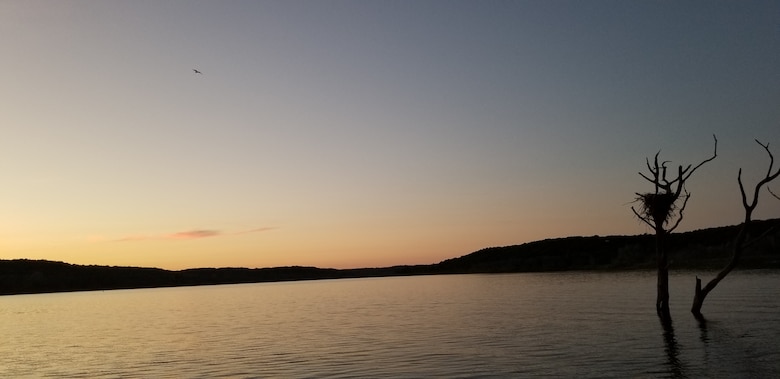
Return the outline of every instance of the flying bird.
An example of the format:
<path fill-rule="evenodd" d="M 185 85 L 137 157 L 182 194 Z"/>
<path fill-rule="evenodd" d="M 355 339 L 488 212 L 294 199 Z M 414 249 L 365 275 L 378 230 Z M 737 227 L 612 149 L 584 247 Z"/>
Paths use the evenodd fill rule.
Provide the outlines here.
<path fill-rule="evenodd" d="M 197 74 L 202 74 L 202 72 L 196 69 L 193 69 L 193 71 Z"/>

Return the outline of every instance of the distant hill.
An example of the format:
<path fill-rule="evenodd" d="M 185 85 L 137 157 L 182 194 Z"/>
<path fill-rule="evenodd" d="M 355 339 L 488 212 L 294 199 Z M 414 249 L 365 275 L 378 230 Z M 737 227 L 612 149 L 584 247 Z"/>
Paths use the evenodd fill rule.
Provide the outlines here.
<path fill-rule="evenodd" d="M 488 248 L 457 258 L 446 260 L 436 265 L 437 271 L 455 273 L 481 273 L 550 271 L 573 270 L 638 269 L 655 267 L 655 235 L 644 234 L 635 236 L 614 236 L 570 237 L 544 240 L 513 246 Z M 724 266 L 731 258 L 732 244 L 741 226 L 725 226 L 669 235 L 667 242 L 671 269 L 690 268 L 712 269 Z M 749 236 L 756 237 L 774 227 L 768 234 L 745 250 L 738 268 L 780 268 L 780 219 L 753 222 Z"/>
<path fill-rule="evenodd" d="M 230 284 L 306 280 L 409 275 L 435 272 L 429 271 L 429 266 L 405 266 L 341 270 L 335 269 L 297 266 L 268 268 L 201 268 L 173 271 L 156 268 L 80 265 L 44 260 L 15 259 L 17 260 L 0 260 L 0 295 L 59 292 L 143 288 Z"/>
<path fill-rule="evenodd" d="M 576 270 L 617 270 L 653 268 L 655 263 L 655 236 L 646 234 L 634 236 L 610 236 L 572 237 L 549 239 L 512 246 L 487 248 L 464 256 L 429 265 L 403 266 L 343 270 L 300 266 L 268 268 L 202 268 L 174 271 L 152 268 L 80 265 L 42 260 L 0 260 L 0 295 L 32 293 L 140 288 L 246 283 L 303 280 L 432 274 L 529 272 Z M 668 247 L 672 269 L 691 268 L 705 269 L 722 267 L 730 258 L 732 242 L 740 226 L 727 226 L 669 235 Z M 753 222 L 750 236 L 758 236 L 771 229 L 770 233 L 746 250 L 738 268 L 780 268 L 780 219 Z"/>

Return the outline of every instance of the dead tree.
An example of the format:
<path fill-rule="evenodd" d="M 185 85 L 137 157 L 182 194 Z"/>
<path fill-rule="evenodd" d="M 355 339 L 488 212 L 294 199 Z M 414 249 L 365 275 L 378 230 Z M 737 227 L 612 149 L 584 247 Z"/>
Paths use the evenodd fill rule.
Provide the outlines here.
<path fill-rule="evenodd" d="M 755 241 L 748 241 L 748 230 L 752 221 L 752 214 L 758 203 L 759 195 L 763 186 L 780 176 L 780 169 L 772 173 L 773 168 L 774 158 L 769 148 L 769 144 L 763 144 L 757 140 L 755 141 L 762 146 L 769 156 L 769 167 L 765 176 L 762 180 L 757 183 L 753 191 L 752 200 L 749 201 L 741 178 L 741 168 L 740 168 L 737 179 L 741 193 L 743 207 L 745 211 L 744 220 L 734 242 L 731 260 L 719 273 L 702 288 L 700 278 L 696 277 L 696 283 L 693 303 L 691 311 L 697 319 L 703 320 L 701 309 L 706 296 L 736 267 L 745 248 Z M 770 191 L 773 196 L 777 197 L 775 194 Z M 773 229 L 771 229 L 763 234 L 766 234 Z"/>
<path fill-rule="evenodd" d="M 675 230 L 683 219 L 684 211 L 691 194 L 685 189 L 685 183 L 697 169 L 717 156 L 717 138 L 713 135 L 715 148 L 712 156 L 692 168 L 692 164 L 686 167 L 678 166 L 676 176 L 668 176 L 667 161 L 659 162 L 658 158 L 660 151 L 655 155 L 653 164 L 646 158 L 646 163 L 650 176 L 639 172 L 640 176 L 654 185 L 654 191 L 646 193 L 636 193 L 639 209 L 631 208 L 635 215 L 653 229 L 656 235 L 657 279 L 657 290 L 656 309 L 659 316 L 665 320 L 670 320 L 668 272 L 668 258 L 665 246 L 666 235 Z"/>

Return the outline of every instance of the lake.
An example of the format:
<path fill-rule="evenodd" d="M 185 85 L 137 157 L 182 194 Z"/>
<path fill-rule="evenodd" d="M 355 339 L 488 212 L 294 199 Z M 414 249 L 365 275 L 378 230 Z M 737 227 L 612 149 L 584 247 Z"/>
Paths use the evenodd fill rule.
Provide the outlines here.
<path fill-rule="evenodd" d="M 671 273 L 673 330 L 664 330 L 655 313 L 655 272 L 596 273 L 588 272 L 393 277 L 6 296 L 0 298 L 0 377 L 145 378 L 365 378 L 432 377 L 455 378 L 526 377 L 780 377 L 780 271 L 734 271 L 711 293 L 702 310 L 708 322 L 703 327 L 689 313 L 694 283 L 694 273 Z"/>

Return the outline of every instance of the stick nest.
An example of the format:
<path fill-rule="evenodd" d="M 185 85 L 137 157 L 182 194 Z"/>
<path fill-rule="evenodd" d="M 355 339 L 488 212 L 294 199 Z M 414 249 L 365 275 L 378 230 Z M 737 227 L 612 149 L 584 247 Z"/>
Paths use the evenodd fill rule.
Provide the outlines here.
<path fill-rule="evenodd" d="M 666 223 L 671 218 L 676 207 L 675 203 L 678 198 L 671 193 L 665 192 L 663 193 L 649 193 L 641 194 L 637 193 L 636 201 L 640 203 L 640 214 L 647 218 L 657 222 Z"/>

